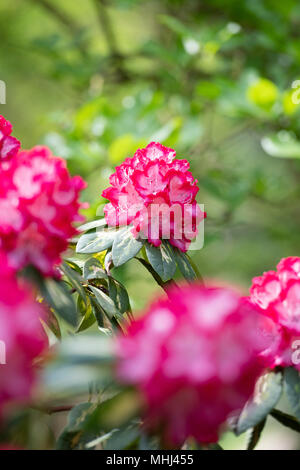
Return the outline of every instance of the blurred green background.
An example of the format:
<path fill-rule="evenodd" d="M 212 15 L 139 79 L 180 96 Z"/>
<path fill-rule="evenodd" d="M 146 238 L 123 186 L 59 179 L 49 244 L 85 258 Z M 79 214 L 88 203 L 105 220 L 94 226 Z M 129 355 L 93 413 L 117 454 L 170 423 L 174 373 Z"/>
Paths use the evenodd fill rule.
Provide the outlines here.
<path fill-rule="evenodd" d="M 274 268 L 281 257 L 300 254 L 300 208 L 298 203 L 300 174 L 300 105 L 293 103 L 292 96 L 298 98 L 295 80 L 300 79 L 300 3 L 296 0 L 253 0 L 249 1 L 221 0 L 200 1 L 196 0 L 80 0 L 0 0 L 0 79 L 5 81 L 7 88 L 7 103 L 0 106 L 0 112 L 13 123 L 15 136 L 21 139 L 24 148 L 46 143 L 55 154 L 66 158 L 71 171 L 82 175 L 90 183 L 84 198 L 92 204 L 85 214 L 92 219 L 101 201 L 100 193 L 108 184 L 108 178 L 115 165 L 153 139 L 176 149 L 178 158 L 188 158 L 200 188 L 198 201 L 204 204 L 208 215 L 205 224 L 205 245 L 201 251 L 190 251 L 203 276 L 233 282 L 247 291 L 253 276 Z M 156 291 L 156 287 L 134 260 L 116 273 L 128 288 L 134 309 L 142 309 Z M 274 428 L 273 439 L 262 445 L 297 447 L 297 437 L 280 428 L 278 440 Z"/>

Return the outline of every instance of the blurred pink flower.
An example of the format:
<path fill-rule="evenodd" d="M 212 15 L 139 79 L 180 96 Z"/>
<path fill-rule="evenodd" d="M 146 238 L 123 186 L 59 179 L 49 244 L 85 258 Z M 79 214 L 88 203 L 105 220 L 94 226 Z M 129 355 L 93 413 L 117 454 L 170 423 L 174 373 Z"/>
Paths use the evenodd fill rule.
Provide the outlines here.
<path fill-rule="evenodd" d="M 5 411 L 6 406 L 8 405 L 26 401 L 30 398 L 32 389 L 36 378 L 36 372 L 33 363 L 47 347 L 47 340 L 40 321 L 44 314 L 43 306 L 35 301 L 31 289 L 26 285 L 19 282 L 15 277 L 14 273 L 7 264 L 7 261 L 4 255 L 0 253 L 0 417 Z"/>
<path fill-rule="evenodd" d="M 28 265 L 33 265 L 45 275 L 53 275 L 55 271 L 55 266 L 61 262 L 61 255 L 67 248 L 69 239 L 77 233 L 73 224 L 84 219 L 78 213 L 82 205 L 79 201 L 79 192 L 87 186 L 79 176 L 71 177 L 63 159 L 52 156 L 50 150 L 45 147 L 36 147 L 29 151 L 21 151 L 10 163 L 9 167 L 2 169 L 0 195 L 0 248 L 8 254 L 10 264 L 16 269 L 20 269 Z"/>
<path fill-rule="evenodd" d="M 294 366 L 300 371 L 300 364 L 293 363 L 294 342 L 300 340 L 300 258 L 296 257 L 289 257 L 281 260 L 277 267 L 277 271 L 271 271 L 265 272 L 261 277 L 254 277 L 250 291 L 250 300 L 255 304 L 260 307 L 265 315 L 274 320 L 279 330 L 281 337 L 281 341 L 274 361 L 274 365 L 287 366 Z"/>
<path fill-rule="evenodd" d="M 176 246 L 182 251 L 187 251 L 191 240 L 197 236 L 197 226 L 205 216 L 198 205 L 195 198 L 199 189 L 189 169 L 188 161 L 175 159 L 175 151 L 158 143 L 152 142 L 145 148 L 137 150 L 133 158 L 127 158 L 120 166 L 116 167 L 116 172 L 109 177 L 111 186 L 103 191 L 102 196 L 111 201 L 103 208 L 108 226 L 127 225 L 133 224 L 133 233 L 147 239 L 155 246 L 160 246 L 162 238 L 167 238 L 172 245 Z"/>
<path fill-rule="evenodd" d="M 12 130 L 12 126 L 10 122 L 5 119 L 1 114 L 0 116 L 0 161 L 1 165 L 4 161 L 6 161 L 15 156 L 18 152 L 20 148 L 20 143 L 15 137 L 11 136 Z"/>
<path fill-rule="evenodd" d="M 151 305 L 147 313 L 129 326 L 127 334 L 118 338 L 117 345 L 117 374 L 121 381 L 137 386 L 145 400 L 147 411 L 146 422 L 150 428 L 162 429 L 165 441 L 177 446 L 182 444 L 190 435 L 200 442 L 216 442 L 221 427 L 232 412 L 240 410 L 252 394 L 257 379 L 269 363 L 269 355 L 265 353 L 271 345 L 276 334 L 276 326 L 262 315 L 258 309 L 232 289 L 222 287 L 205 287 L 195 284 L 180 289 L 174 288 L 169 291 L 169 298 L 159 300 Z"/>

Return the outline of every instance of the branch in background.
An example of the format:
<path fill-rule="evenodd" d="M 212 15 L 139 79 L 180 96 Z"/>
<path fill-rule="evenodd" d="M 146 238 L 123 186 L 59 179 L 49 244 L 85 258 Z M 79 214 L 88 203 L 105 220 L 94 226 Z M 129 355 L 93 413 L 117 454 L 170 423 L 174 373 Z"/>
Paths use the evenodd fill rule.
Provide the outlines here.
<path fill-rule="evenodd" d="M 94 0 L 95 5 L 100 25 L 106 40 L 107 45 L 111 59 L 117 71 L 120 81 L 128 81 L 128 75 L 124 67 L 124 57 L 119 51 L 115 35 L 113 31 L 112 25 L 106 7 L 104 0 Z"/>
<path fill-rule="evenodd" d="M 61 10 L 56 7 L 53 3 L 48 0 L 30 0 L 31 2 L 36 4 L 40 6 L 50 13 L 51 15 L 67 29 L 72 36 L 77 36 L 81 35 L 82 27 L 78 24 Z M 81 42 L 78 45 L 79 52 L 86 57 L 87 51 L 86 45 Z"/>

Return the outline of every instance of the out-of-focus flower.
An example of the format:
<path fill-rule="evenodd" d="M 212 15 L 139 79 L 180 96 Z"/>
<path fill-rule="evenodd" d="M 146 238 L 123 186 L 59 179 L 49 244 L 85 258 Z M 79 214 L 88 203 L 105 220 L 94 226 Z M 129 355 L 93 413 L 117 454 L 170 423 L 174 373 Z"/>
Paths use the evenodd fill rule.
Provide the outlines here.
<path fill-rule="evenodd" d="M 269 363 L 269 356 L 265 353 L 272 345 L 276 332 L 276 328 L 272 321 L 265 318 L 257 308 L 231 288 L 217 287 L 205 287 L 196 284 L 177 289 L 173 288 L 169 292 L 169 298 L 160 300 L 151 305 L 147 313 L 129 326 L 127 334 L 118 338 L 117 345 L 117 375 L 123 382 L 136 385 L 141 392 L 146 404 L 147 412 L 146 422 L 151 429 L 161 429 L 166 442 L 180 446 L 190 435 L 200 442 L 216 442 L 222 426 L 232 412 L 240 410 L 252 394 L 257 379 Z"/>
<path fill-rule="evenodd" d="M 1 165 L 8 160 L 16 156 L 20 148 L 20 143 L 15 137 L 11 136 L 12 130 L 12 126 L 10 122 L 5 119 L 1 114 L 0 116 L 0 163 Z"/>
<path fill-rule="evenodd" d="M 191 240 L 197 236 L 197 226 L 205 216 L 196 201 L 196 196 L 199 189 L 189 169 L 189 164 L 187 160 L 175 159 L 175 151 L 158 143 L 152 142 L 146 148 L 137 150 L 133 158 L 127 158 L 120 166 L 116 167 L 116 172 L 110 176 L 110 187 L 103 191 L 102 196 L 111 201 L 103 208 L 108 226 L 128 225 L 133 224 L 133 232 L 136 237 L 147 238 L 149 242 L 155 246 L 160 246 L 162 237 L 168 239 L 172 245 L 176 246 L 182 251 L 187 251 Z"/>
<path fill-rule="evenodd" d="M 82 221 L 83 217 L 78 214 L 82 205 L 79 201 L 79 192 L 87 186 L 79 176 L 71 177 L 63 159 L 52 156 L 50 150 L 44 147 L 36 147 L 29 151 L 22 151 L 11 162 L 8 168 L 2 171 L 0 193 L 0 248 L 8 254 L 10 264 L 16 269 L 20 269 L 28 265 L 33 265 L 45 275 L 53 275 L 55 271 L 55 266 L 61 262 L 61 254 L 67 249 L 69 239 L 76 233 L 74 222 Z"/>
<path fill-rule="evenodd" d="M 289 257 L 281 260 L 277 267 L 277 271 L 271 271 L 265 272 L 261 277 L 254 277 L 250 291 L 250 300 L 261 308 L 265 315 L 274 320 L 279 329 L 281 337 L 281 341 L 275 357 L 275 365 L 286 366 L 294 366 L 300 370 L 300 365 L 293 362 L 294 347 L 295 341 L 300 341 L 300 258 L 296 257 Z"/>
<path fill-rule="evenodd" d="M 21 402 L 26 402 L 30 397 L 36 378 L 36 370 L 33 364 L 45 349 L 47 345 L 47 340 L 40 321 L 44 314 L 43 306 L 35 301 L 30 288 L 16 280 L 14 273 L 9 267 L 5 256 L 0 253 L 0 416 L 4 414 L 7 406 Z"/>

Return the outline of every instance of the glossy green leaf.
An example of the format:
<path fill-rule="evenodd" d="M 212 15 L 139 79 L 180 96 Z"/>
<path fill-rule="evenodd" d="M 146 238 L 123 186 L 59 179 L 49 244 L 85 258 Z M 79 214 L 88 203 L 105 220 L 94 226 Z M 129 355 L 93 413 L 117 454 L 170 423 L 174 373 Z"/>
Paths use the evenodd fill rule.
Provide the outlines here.
<path fill-rule="evenodd" d="M 67 262 L 64 262 L 61 267 L 62 270 L 65 275 L 70 282 L 71 284 L 78 293 L 86 305 L 87 303 L 87 298 L 85 290 L 83 286 L 82 285 L 83 279 L 78 272 L 71 268 Z"/>
<path fill-rule="evenodd" d="M 125 313 L 131 310 L 130 307 L 130 303 L 128 294 L 124 286 L 118 281 L 110 277 L 109 280 L 109 295 L 113 300 L 117 308 L 121 313 Z"/>
<path fill-rule="evenodd" d="M 84 279 L 88 280 L 97 279 L 107 279 L 107 276 L 108 277 L 99 260 L 95 258 L 90 258 L 90 259 L 86 261 L 83 267 L 83 275 Z"/>
<path fill-rule="evenodd" d="M 284 370 L 284 385 L 288 399 L 292 409 L 294 415 L 300 420 L 300 376 L 298 371 L 291 367 Z"/>
<path fill-rule="evenodd" d="M 91 254 L 100 252 L 105 250 L 111 247 L 115 238 L 117 232 L 113 229 L 109 230 L 103 230 L 87 234 L 82 235 L 79 240 L 76 247 L 76 252 L 83 254 Z"/>
<path fill-rule="evenodd" d="M 197 279 L 197 275 L 188 259 L 187 255 L 176 248 L 177 249 L 172 249 L 175 253 L 177 264 L 180 271 L 184 277 L 187 281 L 193 281 Z"/>
<path fill-rule="evenodd" d="M 62 282 L 51 278 L 46 278 L 41 286 L 41 292 L 46 301 L 55 312 L 63 319 L 72 326 L 76 327 L 78 323 L 78 318 L 77 309 L 74 301 L 69 290 L 66 288 Z"/>
<path fill-rule="evenodd" d="M 117 316 L 120 314 L 115 305 L 114 301 L 106 294 L 100 289 L 97 288 L 93 286 L 90 286 L 91 291 L 94 293 L 96 299 L 99 304 L 103 309 L 105 311 L 109 318 L 112 318 L 113 316 Z"/>
<path fill-rule="evenodd" d="M 134 442 L 138 439 L 140 431 L 138 423 L 135 423 L 117 430 L 107 440 L 105 444 L 105 450 L 125 450 L 132 446 Z"/>
<path fill-rule="evenodd" d="M 90 304 L 89 304 L 85 311 L 85 312 L 77 330 L 78 333 L 84 331 L 92 326 L 96 321 L 95 315 L 93 314 L 93 310 Z"/>
<path fill-rule="evenodd" d="M 159 274 L 163 281 L 171 280 L 176 270 L 175 256 L 172 249 L 170 245 L 167 241 L 163 241 L 159 247 L 155 247 L 148 243 L 146 245 L 146 253 L 149 261 L 154 270 Z"/>
<path fill-rule="evenodd" d="M 123 264 L 133 258 L 139 252 L 142 247 L 144 242 L 140 240 L 135 239 L 134 235 L 132 233 L 132 227 L 131 226 L 121 229 L 117 234 L 113 242 L 112 255 L 113 262 L 115 266 L 119 266 Z"/>
<path fill-rule="evenodd" d="M 56 337 L 56 338 L 61 339 L 61 331 L 59 323 L 55 315 L 52 310 L 48 308 L 47 310 L 46 308 L 46 315 L 44 319 L 45 323 L 50 330 Z"/>
<path fill-rule="evenodd" d="M 258 384 L 259 388 L 253 399 L 248 402 L 239 417 L 236 429 L 237 436 L 242 433 L 251 428 L 253 428 L 265 418 L 276 405 L 280 398 L 282 393 L 282 373 L 274 373 L 272 372 L 261 378 Z"/>
<path fill-rule="evenodd" d="M 56 450 L 81 450 L 85 449 L 86 445 L 95 435 L 87 432 L 83 433 L 82 431 L 84 426 L 84 423 L 89 413 L 91 413 L 95 406 L 94 404 L 90 403 L 82 403 L 75 406 L 70 412 L 68 416 L 68 421 L 67 425 L 62 432 L 59 437 L 56 446 Z"/>
<path fill-rule="evenodd" d="M 78 229 L 79 232 L 85 232 L 91 230 L 95 228 L 104 227 L 107 225 L 105 218 L 101 218 L 103 219 L 97 219 L 80 226 Z"/>

